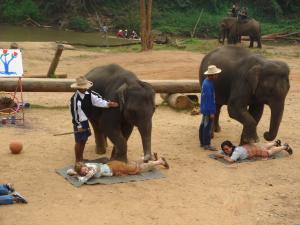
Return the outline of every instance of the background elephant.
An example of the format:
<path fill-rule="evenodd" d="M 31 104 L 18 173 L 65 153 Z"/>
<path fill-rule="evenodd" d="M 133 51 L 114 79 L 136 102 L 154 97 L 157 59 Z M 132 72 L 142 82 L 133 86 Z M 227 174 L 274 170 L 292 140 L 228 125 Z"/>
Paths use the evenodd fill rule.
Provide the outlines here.
<path fill-rule="evenodd" d="M 258 138 L 256 128 L 261 118 L 265 104 L 269 106 L 271 110 L 271 115 L 269 131 L 264 133 L 264 138 L 269 141 L 275 139 L 280 125 L 284 109 L 285 99 L 289 89 L 289 68 L 287 64 L 281 61 L 274 61 L 252 53 L 246 49 L 234 46 L 226 46 L 215 50 L 206 55 L 203 59 L 200 66 L 199 76 L 200 84 L 205 78 L 204 73 L 207 69 L 209 64 L 213 64 L 222 69 L 222 71 L 218 77 L 214 82 L 216 95 L 217 113 L 215 119 L 215 131 L 220 131 L 219 120 L 219 115 L 222 105 L 228 105 L 228 112 L 230 117 L 237 120 L 243 125 L 243 129 L 241 137 L 241 143 L 257 142 Z"/>
<path fill-rule="evenodd" d="M 252 18 L 253 19 L 246 19 L 245 21 L 232 17 L 226 17 L 221 21 L 220 26 L 219 38 L 219 42 L 224 44 L 225 37 L 226 39 L 227 37 L 228 44 L 235 44 L 239 41 L 241 36 L 249 36 L 250 42 L 250 43 L 249 47 L 252 48 L 255 40 L 257 43 L 257 47 L 261 49 L 261 28 L 259 22 Z"/>
<path fill-rule="evenodd" d="M 110 139 L 114 146 L 112 152 L 111 159 L 127 161 L 127 141 L 135 125 L 138 129 L 142 139 L 145 160 L 149 160 L 151 157 L 151 143 L 152 121 L 152 117 L 155 110 L 155 106 L 154 99 L 155 93 L 152 87 L 147 83 L 141 81 L 132 73 L 115 64 L 111 64 L 111 65 L 95 68 L 86 74 L 87 79 L 93 82 L 93 85 L 91 89 L 97 92 L 107 99 L 113 101 L 117 101 L 119 104 L 119 108 L 113 108 L 103 109 L 94 107 L 89 110 L 84 110 L 93 127 L 94 131 L 97 150 L 103 153 L 106 151 L 106 136 Z"/>

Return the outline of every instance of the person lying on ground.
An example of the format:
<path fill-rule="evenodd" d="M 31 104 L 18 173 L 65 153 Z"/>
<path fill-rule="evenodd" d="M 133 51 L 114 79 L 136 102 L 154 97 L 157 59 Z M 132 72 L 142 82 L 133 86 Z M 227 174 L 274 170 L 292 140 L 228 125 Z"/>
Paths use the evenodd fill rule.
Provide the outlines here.
<path fill-rule="evenodd" d="M 246 144 L 241 146 L 237 146 L 233 145 L 231 141 L 227 140 L 221 144 L 221 152 L 214 154 L 215 157 L 219 158 L 223 158 L 228 162 L 233 163 L 237 161 L 238 160 L 250 159 L 255 158 L 262 158 L 266 159 L 282 151 L 283 150 L 287 151 L 290 155 L 294 153 L 291 147 L 287 144 L 281 145 L 281 141 L 279 140 L 272 142 L 264 144 Z"/>
<path fill-rule="evenodd" d="M 0 205 L 4 205 L 18 203 L 27 203 L 27 200 L 19 193 L 15 191 L 13 185 L 9 183 L 5 184 L 0 184 Z"/>
<path fill-rule="evenodd" d="M 100 163 L 85 163 L 79 162 L 75 163 L 74 169 L 68 169 L 67 174 L 71 176 L 76 176 L 80 182 L 84 183 L 93 177 L 100 178 L 98 177 L 113 176 L 118 176 L 135 175 L 144 172 L 153 170 L 155 167 L 160 165 L 169 170 L 169 165 L 166 160 L 166 159 L 162 157 L 158 159 L 157 155 L 155 152 L 153 161 L 148 161 L 146 164 L 143 160 L 127 163 L 120 161 L 115 160 L 111 161 L 106 164 Z"/>

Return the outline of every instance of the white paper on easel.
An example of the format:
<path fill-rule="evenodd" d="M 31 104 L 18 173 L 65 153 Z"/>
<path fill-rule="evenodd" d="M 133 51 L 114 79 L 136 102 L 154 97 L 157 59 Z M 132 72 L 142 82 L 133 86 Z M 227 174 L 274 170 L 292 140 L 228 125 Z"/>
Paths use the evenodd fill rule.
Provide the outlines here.
<path fill-rule="evenodd" d="M 18 49 L 0 49 L 0 77 L 22 77 L 23 75 L 22 55 L 21 51 Z"/>

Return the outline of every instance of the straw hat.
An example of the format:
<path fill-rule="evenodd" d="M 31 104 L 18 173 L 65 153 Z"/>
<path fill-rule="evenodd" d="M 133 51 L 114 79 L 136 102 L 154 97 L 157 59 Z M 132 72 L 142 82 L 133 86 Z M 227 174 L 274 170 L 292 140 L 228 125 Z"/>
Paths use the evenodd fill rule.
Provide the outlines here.
<path fill-rule="evenodd" d="M 214 65 L 210 65 L 209 64 L 208 69 L 205 73 L 204 71 L 204 74 L 207 75 L 219 74 L 222 70 L 217 67 Z"/>
<path fill-rule="evenodd" d="M 70 87 L 74 89 L 89 89 L 93 84 L 93 83 L 85 78 L 86 77 L 81 76 L 77 78 L 76 79 L 76 83 L 71 84 L 71 86 Z"/>

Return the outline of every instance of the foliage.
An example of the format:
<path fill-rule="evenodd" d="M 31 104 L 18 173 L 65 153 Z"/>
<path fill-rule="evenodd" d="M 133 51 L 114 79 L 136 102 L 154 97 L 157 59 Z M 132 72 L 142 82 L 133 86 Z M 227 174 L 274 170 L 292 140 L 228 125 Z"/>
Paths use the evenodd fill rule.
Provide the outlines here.
<path fill-rule="evenodd" d="M 300 0 L 243 0 L 245 1 L 221 0 L 153 0 L 153 29 L 159 30 L 176 35 L 180 35 L 189 36 L 193 30 L 201 11 L 203 12 L 196 30 L 196 36 L 201 37 L 209 36 L 215 38 L 218 28 L 218 24 L 222 17 L 226 16 L 231 8 L 233 2 L 237 3 L 240 7 L 247 7 L 250 16 L 255 18 L 262 23 L 263 33 L 273 32 L 272 30 L 287 30 L 299 29 Z M 87 21 L 95 21 L 96 11 L 100 18 L 108 18 L 110 30 L 125 29 L 139 31 L 140 24 L 139 5 L 139 1 L 125 0 L 70 0 L 66 1 L 58 0 L 0 0 L 0 19 L 4 22 L 8 22 L 13 23 L 24 20 L 28 16 L 38 21 L 42 19 L 46 21 L 56 23 L 58 21 L 71 19 L 70 24 L 70 28 L 82 31 L 90 29 Z M 287 22 L 282 18 L 294 19 Z M 94 17 L 93 19 L 83 19 Z"/>
<path fill-rule="evenodd" d="M 83 18 L 78 16 L 76 17 L 71 18 L 69 25 L 70 28 L 77 31 L 88 31 L 90 30 L 90 26 L 89 23 Z"/>
<path fill-rule="evenodd" d="M 0 14 L 0 18 L 5 22 L 11 22 L 13 23 L 21 21 L 27 18 L 28 17 L 30 17 L 34 19 L 39 19 L 40 17 L 40 12 L 38 6 L 31 0 L 24 0 L 20 1 L 16 0 L 4 0 L 2 4 L 1 3 Z"/>

